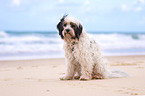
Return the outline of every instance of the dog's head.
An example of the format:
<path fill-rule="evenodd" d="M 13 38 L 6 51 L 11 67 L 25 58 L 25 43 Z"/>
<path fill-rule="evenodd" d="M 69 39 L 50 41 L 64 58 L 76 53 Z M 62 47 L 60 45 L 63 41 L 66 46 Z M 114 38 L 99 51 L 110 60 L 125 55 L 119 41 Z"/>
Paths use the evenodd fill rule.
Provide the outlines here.
<path fill-rule="evenodd" d="M 70 17 L 66 15 L 65 16 L 64 15 L 58 24 L 57 23 L 57 28 L 59 32 L 59 36 L 60 35 L 62 39 L 76 39 L 77 38 L 78 40 L 82 32 L 83 28 L 79 21 L 74 18 Z"/>

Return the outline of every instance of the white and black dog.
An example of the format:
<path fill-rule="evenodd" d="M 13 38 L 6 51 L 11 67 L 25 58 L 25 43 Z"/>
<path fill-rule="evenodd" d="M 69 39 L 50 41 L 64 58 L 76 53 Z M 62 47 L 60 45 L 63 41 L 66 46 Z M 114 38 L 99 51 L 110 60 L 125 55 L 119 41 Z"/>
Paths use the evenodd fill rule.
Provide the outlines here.
<path fill-rule="evenodd" d="M 121 71 L 109 71 L 107 68 L 107 61 L 102 54 L 102 53 L 98 45 L 94 40 L 90 38 L 84 30 L 83 27 L 77 19 L 65 15 L 65 17 L 64 15 L 58 24 L 57 23 L 57 28 L 59 32 L 59 34 L 64 41 L 64 46 L 66 62 L 66 72 L 64 76 L 59 79 L 64 80 L 69 80 L 74 79 L 87 80 L 95 78 L 100 79 L 115 77 L 126 77 L 127 75 L 127 74 Z"/>

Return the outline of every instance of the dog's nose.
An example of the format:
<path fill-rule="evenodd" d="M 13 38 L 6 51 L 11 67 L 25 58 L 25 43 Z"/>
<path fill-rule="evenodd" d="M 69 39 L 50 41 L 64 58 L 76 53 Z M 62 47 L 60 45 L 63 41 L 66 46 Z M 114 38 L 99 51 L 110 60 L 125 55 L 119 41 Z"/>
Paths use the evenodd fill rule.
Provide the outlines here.
<path fill-rule="evenodd" d="M 71 29 L 66 29 L 67 34 L 70 30 Z"/>

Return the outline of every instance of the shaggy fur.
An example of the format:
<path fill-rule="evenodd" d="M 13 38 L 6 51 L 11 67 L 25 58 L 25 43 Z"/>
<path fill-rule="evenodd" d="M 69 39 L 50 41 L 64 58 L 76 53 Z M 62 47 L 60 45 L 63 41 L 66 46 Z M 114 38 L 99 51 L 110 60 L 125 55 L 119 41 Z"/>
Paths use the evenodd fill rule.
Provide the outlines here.
<path fill-rule="evenodd" d="M 57 28 L 59 32 L 60 37 L 64 40 L 64 46 L 66 62 L 66 72 L 64 76 L 59 79 L 64 80 L 69 80 L 74 79 L 87 80 L 95 78 L 101 79 L 105 78 L 114 77 L 122 77 L 122 75 L 116 75 L 116 73 L 118 73 L 118 71 L 115 72 L 115 75 L 113 72 L 107 70 L 107 62 L 102 53 L 97 43 L 87 35 L 79 21 L 74 18 L 68 16 L 64 16 L 57 25 Z M 123 72 L 119 71 L 119 72 L 124 74 Z M 124 78 L 124 75 L 123 76 Z"/>

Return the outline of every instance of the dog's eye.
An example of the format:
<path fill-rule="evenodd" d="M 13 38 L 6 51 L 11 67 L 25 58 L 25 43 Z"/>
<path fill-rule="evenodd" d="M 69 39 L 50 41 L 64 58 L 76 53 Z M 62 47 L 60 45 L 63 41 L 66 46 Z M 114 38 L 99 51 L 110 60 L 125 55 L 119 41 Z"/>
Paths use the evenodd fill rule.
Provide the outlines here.
<path fill-rule="evenodd" d="M 76 27 L 74 26 L 76 25 L 71 25 L 72 28 Z"/>
<path fill-rule="evenodd" d="M 64 26 L 65 28 L 67 24 L 64 24 Z"/>

